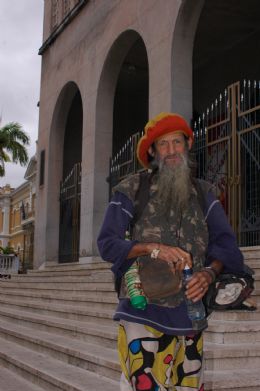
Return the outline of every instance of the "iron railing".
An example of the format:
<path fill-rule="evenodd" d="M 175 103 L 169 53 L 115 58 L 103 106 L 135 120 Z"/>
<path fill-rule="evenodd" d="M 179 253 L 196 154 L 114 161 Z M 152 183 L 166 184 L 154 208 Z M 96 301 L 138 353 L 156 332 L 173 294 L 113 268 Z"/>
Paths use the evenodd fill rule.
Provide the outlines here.
<path fill-rule="evenodd" d="M 113 187 L 123 179 L 129 175 L 143 170 L 143 168 L 140 164 L 137 158 L 136 154 L 136 150 L 139 139 L 143 134 L 143 130 L 130 136 L 124 144 L 114 156 L 110 160 L 110 167 L 108 180 L 109 184 L 109 197 L 110 199 Z"/>
<path fill-rule="evenodd" d="M 254 246 L 260 244 L 260 81 L 245 80 L 230 85 L 194 123 L 195 141 L 195 148 L 198 164 L 198 176 L 215 184 L 217 196 L 221 201 L 241 246 Z"/>
<path fill-rule="evenodd" d="M 79 243 L 80 221 L 80 207 L 81 185 L 81 163 L 77 163 L 70 172 L 60 186 L 60 219 L 59 242 L 59 262 L 74 262 L 78 260 L 79 256 Z"/>
<path fill-rule="evenodd" d="M 198 163 L 197 176 L 214 184 L 216 196 L 220 199 L 241 246 L 254 246 L 260 244 L 260 82 L 245 80 L 241 83 L 237 82 L 227 87 L 202 115 L 193 121 L 194 135 L 195 140 L 193 149 Z M 109 180 L 110 190 L 121 180 L 127 176 L 142 170 L 136 158 L 136 146 L 143 133 L 139 132 L 131 136 L 120 149 L 111 159 Z"/>

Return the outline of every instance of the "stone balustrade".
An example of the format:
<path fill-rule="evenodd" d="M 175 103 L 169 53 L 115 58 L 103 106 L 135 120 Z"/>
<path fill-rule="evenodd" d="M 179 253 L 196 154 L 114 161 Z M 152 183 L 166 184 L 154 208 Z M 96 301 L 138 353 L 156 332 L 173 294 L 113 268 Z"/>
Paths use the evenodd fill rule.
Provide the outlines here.
<path fill-rule="evenodd" d="M 16 255 L 12 254 L 0 254 L 0 275 L 7 275 L 14 274 L 18 274 L 19 266 L 19 259 Z"/>

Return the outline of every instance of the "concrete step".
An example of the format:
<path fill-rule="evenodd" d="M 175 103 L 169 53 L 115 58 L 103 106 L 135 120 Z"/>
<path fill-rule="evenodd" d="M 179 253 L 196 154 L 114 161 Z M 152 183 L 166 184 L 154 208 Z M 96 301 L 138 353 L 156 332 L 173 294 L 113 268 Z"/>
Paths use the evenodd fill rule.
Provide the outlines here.
<path fill-rule="evenodd" d="M 91 305 L 97 308 L 106 308 L 115 309 L 118 301 L 116 294 L 112 295 L 108 295 L 98 296 L 92 293 L 88 293 L 84 298 L 81 293 L 77 293 L 77 294 L 69 292 L 64 292 L 54 295 L 53 293 L 39 292 L 25 292 L 22 290 L 12 290 L 7 292 L 6 290 L 0 289 L 0 296 L 4 298 L 20 299 L 33 301 L 43 302 L 47 303 L 51 303 L 83 306 L 87 305 Z"/>
<path fill-rule="evenodd" d="M 204 338 L 206 342 L 213 342 L 217 344 L 230 344 L 249 343 L 260 342 L 260 321 L 235 321 L 213 320 L 209 320 L 209 325 L 205 333 Z"/>
<path fill-rule="evenodd" d="M 252 259 L 260 259 L 260 246 L 254 246 L 252 247 L 240 247 L 241 252 L 243 253 L 244 257 L 245 260 Z"/>
<path fill-rule="evenodd" d="M 75 273 L 81 273 L 88 272 L 90 269 L 91 271 L 110 270 L 111 268 L 111 263 L 110 263 L 102 261 L 98 262 L 89 264 L 56 264 L 52 266 L 46 267 L 43 269 L 38 269 L 28 270 L 27 274 L 36 274 L 41 273 L 39 274 L 51 273 L 52 275 L 56 273 L 64 273 L 66 276 L 66 273 L 74 274 Z"/>
<path fill-rule="evenodd" d="M 252 291 L 252 298 L 257 300 L 258 302 L 260 298 L 260 290 L 258 287 L 257 289 L 254 289 L 253 293 Z"/>
<path fill-rule="evenodd" d="M 80 262 L 82 263 L 77 262 L 67 263 L 49 262 L 45 262 L 45 264 L 40 266 L 40 268 L 35 270 L 57 270 L 55 269 L 64 270 L 73 270 L 90 267 L 91 269 L 98 268 L 99 268 L 101 264 L 106 268 L 111 268 L 112 264 L 112 263 L 104 261 L 103 260 L 100 256 L 96 257 L 92 257 L 92 259 L 86 262 Z"/>
<path fill-rule="evenodd" d="M 117 339 L 117 326 L 116 322 L 111 323 L 111 325 L 107 325 L 102 322 L 80 321 L 67 318 L 65 323 L 64 319 L 37 313 L 32 313 L 21 310 L 16 310 L 12 308 L 0 308 L 0 322 L 15 324 L 25 327 L 29 327 L 33 330 L 39 330 L 51 333 L 65 336 L 69 338 L 76 338 L 82 341 L 99 344 L 103 346 L 116 349 Z"/>
<path fill-rule="evenodd" d="M 66 362 L 74 363 L 78 366 L 86 369 L 90 368 L 96 372 L 114 379 L 119 376 L 120 368 L 115 349 L 108 348 L 77 340 L 76 338 L 70 338 L 60 335 L 56 335 L 38 330 L 32 330 L 29 328 L 10 324 L 10 322 L 0 322 L 1 336 L 8 340 L 15 340 L 20 344 L 38 351 L 49 354 L 53 357 Z M 205 343 L 205 350 L 206 368 L 211 370 L 215 368 L 219 370 L 228 369 L 228 365 L 231 368 L 241 367 L 241 358 L 246 357 L 246 363 L 242 368 L 247 369 L 253 368 L 256 361 L 258 362 L 260 358 L 260 343 L 251 344 L 247 343 L 234 345 L 235 344 L 219 344 Z"/>
<path fill-rule="evenodd" d="M 204 345 L 205 368 L 207 370 L 213 370 L 244 369 L 260 368 L 260 342 L 250 343 L 233 344 L 229 344 L 225 342 L 225 344 L 208 343 Z"/>
<path fill-rule="evenodd" d="M 119 387 L 118 382 L 95 373 L 61 361 L 47 355 L 31 350 L 11 341 L 8 341 L 0 337 L 0 360 L 1 364 L 9 369 L 14 371 L 25 378 L 49 391 L 105 391 L 116 391 Z"/>
<path fill-rule="evenodd" d="M 43 391 L 43 388 L 37 386 L 19 376 L 6 368 L 2 367 L 0 367 L 0 391 Z"/>
<path fill-rule="evenodd" d="M 106 290 L 102 290 L 101 286 L 99 290 L 89 287 L 82 289 L 75 289 L 71 287 L 67 289 L 56 289 L 57 285 L 53 284 L 48 287 L 46 285 L 45 288 L 39 288 L 37 284 L 33 285 L 29 288 L 25 288 L 22 286 L 13 285 L 8 285 L 2 286 L 0 282 L 0 293 L 4 292 L 7 294 L 14 292 L 18 292 L 23 293 L 28 296 L 37 297 L 37 295 L 50 296 L 56 298 L 63 298 L 65 299 L 70 296 L 77 299 L 81 297 L 83 301 L 88 299 L 88 297 L 92 297 L 94 301 L 95 300 L 102 302 L 103 298 L 107 297 L 107 300 L 113 300 L 117 297 L 115 292 L 111 287 L 110 291 Z"/>
<path fill-rule="evenodd" d="M 214 311 L 214 312 L 210 314 L 209 319 L 210 321 L 215 320 L 219 320 L 232 321 L 236 320 L 237 321 L 245 320 L 243 321 L 252 321 L 250 320 L 260 321 L 260 309 L 258 308 L 257 310 L 253 311 L 240 310 L 224 311 Z"/>
<path fill-rule="evenodd" d="M 32 349 L 34 351 L 40 352 L 57 359 L 71 364 L 84 369 L 90 370 L 96 373 L 109 378 L 119 380 L 120 376 L 120 367 L 116 350 L 96 344 L 92 344 L 75 338 L 69 338 L 66 336 L 54 334 L 48 332 L 15 325 L 8 322 L 0 321 L 0 325 L 1 337 L 6 340 L 15 342 L 22 346 Z"/>
<path fill-rule="evenodd" d="M 44 279 L 41 281 L 34 282 L 32 281 L 30 282 L 26 281 L 26 282 L 18 280 L 17 281 L 9 280 L 0 280 L 0 287 L 7 288 L 17 289 L 18 288 L 25 289 L 29 288 L 30 289 L 50 289 L 70 291 L 71 292 L 84 290 L 91 291 L 107 291 L 114 292 L 114 287 L 112 282 L 104 282 L 100 281 L 94 282 L 76 282 L 69 281 L 65 282 L 61 280 L 56 282 L 50 281 L 48 279 Z"/>
<path fill-rule="evenodd" d="M 54 303 L 41 303 L 27 300 L 25 301 L 19 300 L 15 300 L 11 298 L 4 298 L 0 296 L 0 305 L 2 309 L 7 308 L 22 309 L 27 312 L 46 314 L 51 315 L 49 316 L 59 317 L 67 319 L 73 319 L 85 321 L 90 320 L 94 322 L 98 322 L 102 319 L 103 324 L 108 324 L 109 326 L 112 322 L 113 315 L 113 311 L 109 309 L 97 308 L 93 306 L 82 306 L 58 305 Z"/>
<path fill-rule="evenodd" d="M 108 270 L 109 271 L 101 271 L 93 273 L 90 271 L 85 275 L 57 275 L 47 276 L 48 283 L 68 283 L 72 284 L 89 283 L 97 282 L 98 283 L 107 283 L 105 282 L 113 283 L 113 277 L 112 273 Z M 13 275 L 11 278 L 12 282 L 23 283 L 44 283 L 46 280 L 46 276 L 40 274 L 35 274 Z"/>
<path fill-rule="evenodd" d="M 260 373 L 257 368 L 253 368 L 249 370 L 244 369 L 234 370 L 236 369 L 218 371 L 220 370 L 211 370 L 205 371 L 205 390 L 207 391 L 211 390 L 218 391 L 260 391 Z"/>

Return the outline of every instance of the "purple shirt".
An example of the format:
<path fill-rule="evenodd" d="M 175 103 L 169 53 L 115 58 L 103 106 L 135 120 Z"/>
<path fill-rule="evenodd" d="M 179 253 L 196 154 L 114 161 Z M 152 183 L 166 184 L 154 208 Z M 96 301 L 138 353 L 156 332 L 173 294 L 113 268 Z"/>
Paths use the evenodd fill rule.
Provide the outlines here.
<path fill-rule="evenodd" d="M 138 241 L 125 241 L 125 232 L 128 228 L 134 213 L 134 204 L 123 194 L 117 191 L 111 201 L 107 209 L 102 227 L 99 234 L 97 242 L 101 256 L 104 260 L 113 263 L 111 269 L 116 277 L 122 277 L 134 261 L 136 259 L 126 259 L 129 252 Z M 206 257 L 206 266 L 210 264 L 213 260 L 219 260 L 223 263 L 225 272 L 239 271 L 243 271 L 243 257 L 237 245 L 236 239 L 225 213 L 220 203 L 215 197 L 213 193 L 208 192 L 206 202 L 206 210 L 204 211 L 205 221 L 207 222 L 209 235 L 209 242 Z M 130 303 L 129 299 L 121 299 L 117 308 L 113 319 L 118 320 L 123 319 L 125 320 L 148 325 L 167 334 L 178 335 L 187 335 L 193 333 L 190 320 L 187 315 L 186 305 L 184 302 L 174 308 L 165 307 L 151 304 L 148 304 L 145 310 L 135 309 Z"/>

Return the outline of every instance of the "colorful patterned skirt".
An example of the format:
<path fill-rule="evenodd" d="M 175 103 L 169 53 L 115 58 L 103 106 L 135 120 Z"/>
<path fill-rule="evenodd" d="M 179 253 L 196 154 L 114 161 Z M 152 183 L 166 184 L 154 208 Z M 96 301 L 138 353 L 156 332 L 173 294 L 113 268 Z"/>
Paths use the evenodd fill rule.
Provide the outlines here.
<path fill-rule="evenodd" d="M 122 370 L 122 374 L 120 384 L 120 391 L 203 391 L 204 387 L 202 382 L 203 364 L 203 341 L 201 333 L 191 336 L 180 336 L 168 335 L 158 331 L 148 326 L 121 320 L 119 325 L 118 344 L 119 357 Z"/>

